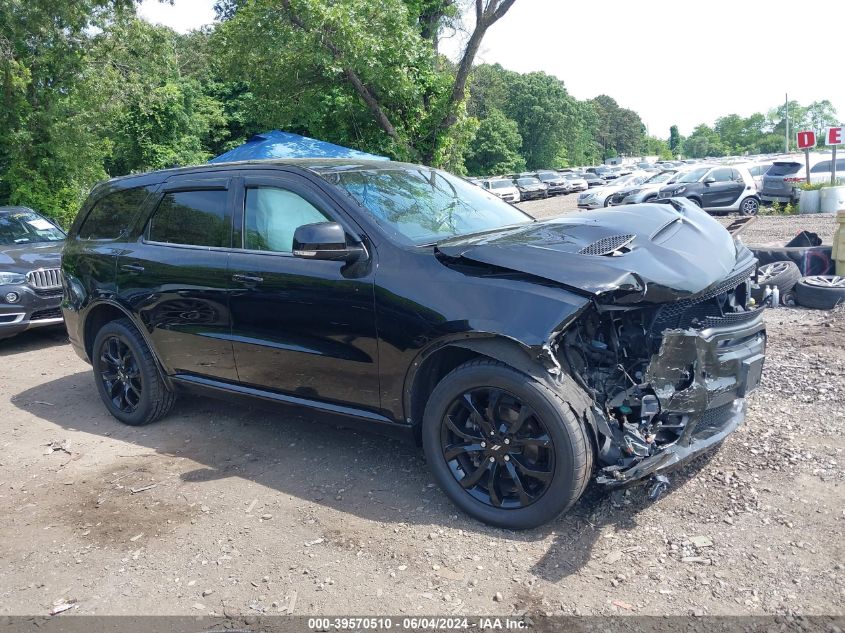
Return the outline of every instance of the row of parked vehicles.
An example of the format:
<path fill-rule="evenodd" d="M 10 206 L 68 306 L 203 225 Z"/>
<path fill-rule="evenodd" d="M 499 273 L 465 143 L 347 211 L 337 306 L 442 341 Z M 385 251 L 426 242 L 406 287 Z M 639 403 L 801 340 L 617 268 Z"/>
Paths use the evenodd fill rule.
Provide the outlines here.
<path fill-rule="evenodd" d="M 809 180 L 804 156 L 783 155 L 748 159 L 727 159 L 642 162 L 620 165 L 603 165 L 577 169 L 549 170 L 469 180 L 504 200 L 513 203 L 561 194 L 579 193 L 578 208 L 585 209 L 640 203 L 662 198 L 683 196 L 711 213 L 739 212 L 745 215 L 755 215 L 763 203 L 796 203 L 800 196 L 800 184 Z M 833 161 L 829 153 L 812 153 L 810 157 L 809 179 L 812 184 L 829 180 Z M 838 158 L 835 167 L 835 177 L 845 179 L 845 158 Z"/>

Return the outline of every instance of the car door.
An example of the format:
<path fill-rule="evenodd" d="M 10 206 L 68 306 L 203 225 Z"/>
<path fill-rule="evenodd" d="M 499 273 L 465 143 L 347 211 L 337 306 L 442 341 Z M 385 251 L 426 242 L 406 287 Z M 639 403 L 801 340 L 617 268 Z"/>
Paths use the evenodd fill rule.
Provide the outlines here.
<path fill-rule="evenodd" d="M 235 192 L 231 185 L 233 180 L 225 176 L 202 178 L 195 174 L 169 178 L 158 193 L 158 199 L 138 241 L 128 245 L 118 258 L 118 291 L 123 302 L 131 307 L 148 330 L 159 359 L 169 374 L 194 375 L 229 380 L 237 380 L 230 334 L 230 323 L 227 303 L 229 290 L 228 259 L 231 248 L 232 214 Z"/>
<path fill-rule="evenodd" d="M 727 167 L 723 168 L 714 168 L 703 180 L 702 200 L 704 208 L 711 208 L 727 206 L 731 204 L 737 197 L 737 184 L 733 180 L 733 169 Z M 712 177 L 713 182 L 706 182 Z M 738 190 L 741 191 L 742 187 Z"/>
<path fill-rule="evenodd" d="M 340 403 L 371 409 L 379 408 L 378 350 L 375 321 L 372 252 L 364 261 L 351 265 L 344 262 L 303 259 L 292 255 L 292 238 L 297 226 L 322 222 L 339 222 L 352 234 L 354 230 L 347 217 L 317 185 L 299 174 L 244 176 L 242 192 L 237 208 L 236 231 L 242 248 L 231 255 L 228 267 L 233 288 L 230 298 L 234 352 L 240 383 L 311 400 Z"/>

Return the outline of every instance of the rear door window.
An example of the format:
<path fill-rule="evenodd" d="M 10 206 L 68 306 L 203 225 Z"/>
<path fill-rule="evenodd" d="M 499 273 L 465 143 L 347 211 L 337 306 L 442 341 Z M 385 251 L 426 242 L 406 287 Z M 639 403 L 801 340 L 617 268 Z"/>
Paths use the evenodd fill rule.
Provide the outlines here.
<path fill-rule="evenodd" d="M 801 169 L 802 165 L 796 162 L 775 162 L 770 168 L 766 174 L 768 176 L 788 176 L 796 173 Z"/>
<path fill-rule="evenodd" d="M 147 239 L 154 242 L 209 247 L 231 247 L 231 228 L 232 220 L 228 201 L 229 193 L 226 189 L 210 189 L 208 190 L 193 190 L 169 192 L 164 195 L 150 221 L 148 226 Z"/>
<path fill-rule="evenodd" d="M 78 238 L 95 240 L 102 239 L 111 240 L 119 238 L 129 229 L 136 218 L 149 192 L 143 186 L 115 192 L 107 195 L 99 200 L 88 214 L 78 233 Z"/>
<path fill-rule="evenodd" d="M 811 173 L 815 173 L 830 172 L 831 167 L 831 163 L 830 159 L 825 161 L 822 161 L 818 163 L 811 168 Z"/>

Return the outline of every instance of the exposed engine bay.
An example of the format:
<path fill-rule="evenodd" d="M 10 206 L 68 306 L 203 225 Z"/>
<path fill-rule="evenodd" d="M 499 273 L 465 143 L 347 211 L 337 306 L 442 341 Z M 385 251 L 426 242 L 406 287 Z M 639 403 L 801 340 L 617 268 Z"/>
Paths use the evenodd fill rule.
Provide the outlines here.
<path fill-rule="evenodd" d="M 750 299 L 749 270 L 733 276 L 706 294 L 672 303 L 621 309 L 596 305 L 562 335 L 557 352 L 570 374 L 592 398 L 598 455 L 601 463 L 598 482 L 623 483 L 634 467 L 669 447 L 708 439 L 719 433 L 729 421 L 736 401 L 756 386 L 762 366 L 765 339 L 760 310 Z"/>

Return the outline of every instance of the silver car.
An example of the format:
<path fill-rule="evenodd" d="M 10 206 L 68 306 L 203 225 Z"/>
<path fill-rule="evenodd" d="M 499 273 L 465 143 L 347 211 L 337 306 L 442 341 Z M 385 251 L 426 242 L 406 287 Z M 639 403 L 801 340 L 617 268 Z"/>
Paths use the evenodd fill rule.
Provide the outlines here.
<path fill-rule="evenodd" d="M 589 187 L 587 180 L 579 174 L 574 172 L 567 172 L 562 175 L 569 184 L 569 188 L 568 192 L 581 192 L 586 191 Z"/>
<path fill-rule="evenodd" d="M 639 185 L 632 185 L 618 192 L 611 197 L 610 204 L 611 206 L 648 202 L 658 197 L 659 190 L 662 186 L 673 183 L 675 178 L 679 177 L 681 173 L 679 170 L 673 169 L 659 172 Z"/>

